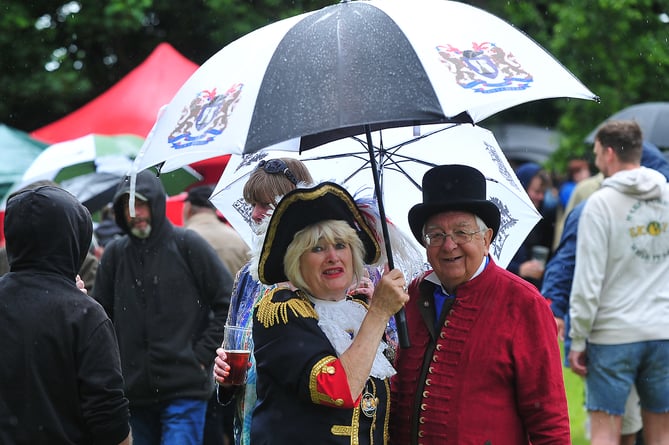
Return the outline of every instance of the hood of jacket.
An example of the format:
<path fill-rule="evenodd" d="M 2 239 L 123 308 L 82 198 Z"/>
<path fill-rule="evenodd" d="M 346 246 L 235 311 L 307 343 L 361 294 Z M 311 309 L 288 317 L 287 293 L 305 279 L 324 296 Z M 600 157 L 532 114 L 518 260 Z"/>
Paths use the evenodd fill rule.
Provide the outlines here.
<path fill-rule="evenodd" d="M 42 186 L 34 189 L 24 190 L 12 196 L 7 203 L 4 224 L 6 247 L 11 272 L 31 269 L 46 272 L 55 272 L 74 280 L 89 250 L 93 232 L 91 216 L 87 209 L 70 193 L 60 188 L 52 186 Z"/>
<path fill-rule="evenodd" d="M 609 187 L 640 200 L 648 200 L 660 198 L 663 190 L 667 183 L 666 179 L 663 174 L 655 170 L 643 166 L 635 169 L 620 171 L 602 181 L 602 188 Z"/>
<path fill-rule="evenodd" d="M 658 171 L 663 174 L 669 182 L 669 163 L 662 152 L 660 151 L 658 147 L 644 140 L 641 161 L 641 165 Z"/>
<path fill-rule="evenodd" d="M 139 196 L 144 200 L 148 201 L 151 212 L 151 232 L 147 240 L 156 239 L 165 226 L 169 225 L 166 215 L 166 192 L 159 178 L 152 172 L 148 170 L 143 170 L 137 174 L 135 191 L 137 200 Z M 130 177 L 126 177 L 119 185 L 113 199 L 113 205 L 116 222 L 123 232 L 127 234 L 133 239 L 139 239 L 130 233 L 130 228 L 125 216 L 125 202 L 124 195 L 129 195 L 130 191 Z"/>

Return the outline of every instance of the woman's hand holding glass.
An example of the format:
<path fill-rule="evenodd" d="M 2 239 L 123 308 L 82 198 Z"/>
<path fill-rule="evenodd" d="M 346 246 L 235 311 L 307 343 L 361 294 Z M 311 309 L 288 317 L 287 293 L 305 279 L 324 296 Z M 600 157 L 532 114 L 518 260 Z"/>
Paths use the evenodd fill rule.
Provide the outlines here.
<path fill-rule="evenodd" d="M 250 355 L 252 352 L 252 340 L 250 328 L 246 328 L 235 326 L 226 326 L 224 340 L 222 346 L 216 350 L 217 354 L 215 359 L 213 372 L 215 381 L 220 385 L 228 386 L 241 385 L 245 384 L 246 380 L 246 372 L 251 366 Z"/>

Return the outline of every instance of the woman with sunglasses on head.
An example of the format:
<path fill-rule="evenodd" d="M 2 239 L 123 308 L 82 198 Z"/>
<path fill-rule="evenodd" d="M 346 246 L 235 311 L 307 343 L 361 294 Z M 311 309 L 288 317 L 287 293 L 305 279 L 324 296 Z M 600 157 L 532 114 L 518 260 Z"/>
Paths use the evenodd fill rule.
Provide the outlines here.
<path fill-rule="evenodd" d="M 255 225 L 256 235 L 264 230 L 263 222 L 270 212 L 276 205 L 276 199 L 295 189 L 298 184 L 309 185 L 313 180 L 306 166 L 300 160 L 289 158 L 277 158 L 261 161 L 249 177 L 244 187 L 243 194 L 244 198 L 252 207 L 251 218 Z M 248 371 L 246 385 L 234 386 L 225 383 L 228 367 L 225 361 L 227 357 L 223 349 L 218 348 L 214 369 L 214 376 L 217 383 L 217 391 L 219 402 L 226 405 L 235 401 L 234 424 L 234 441 L 236 445 L 250 445 L 251 414 L 256 401 L 256 374 L 255 363 L 251 355 L 251 365 Z M 226 325 L 252 326 L 252 308 L 265 292 L 275 286 L 265 286 L 251 273 L 252 267 L 250 261 L 238 272 L 233 289 Z"/>

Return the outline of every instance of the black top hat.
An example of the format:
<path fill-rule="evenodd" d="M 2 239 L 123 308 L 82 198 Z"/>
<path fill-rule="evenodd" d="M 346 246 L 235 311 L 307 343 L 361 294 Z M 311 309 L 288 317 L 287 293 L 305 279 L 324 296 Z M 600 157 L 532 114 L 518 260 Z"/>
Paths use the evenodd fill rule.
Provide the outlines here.
<path fill-rule="evenodd" d="M 486 179 L 480 171 L 472 167 L 464 165 L 443 165 L 434 167 L 426 172 L 422 180 L 423 202 L 411 208 L 408 216 L 409 224 L 413 234 L 418 241 L 423 244 L 422 230 L 425 223 L 431 216 L 446 211 L 465 211 L 473 213 L 482 219 L 488 227 L 493 229 L 493 240 L 497 233 L 500 223 L 500 212 L 497 206 L 486 198 Z"/>
<path fill-rule="evenodd" d="M 272 284 L 287 281 L 284 271 L 284 256 L 295 234 L 306 227 L 324 220 L 344 220 L 354 229 L 361 240 L 365 249 L 365 263 L 371 264 L 377 261 L 380 255 L 380 247 L 371 228 L 366 222 L 351 195 L 343 188 L 337 184 L 329 182 L 324 182 L 314 187 L 308 188 L 297 188 L 285 195 L 278 203 L 270 219 L 259 260 L 258 273 L 260 281 L 266 284 Z"/>

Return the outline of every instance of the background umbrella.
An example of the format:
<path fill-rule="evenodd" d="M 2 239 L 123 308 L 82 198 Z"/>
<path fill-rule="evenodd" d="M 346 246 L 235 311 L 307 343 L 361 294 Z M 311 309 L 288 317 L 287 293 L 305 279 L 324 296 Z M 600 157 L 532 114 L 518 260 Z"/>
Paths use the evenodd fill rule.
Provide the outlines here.
<path fill-rule="evenodd" d="M 611 120 L 635 120 L 641 128 L 645 140 L 661 148 L 669 148 L 669 102 L 647 102 L 630 106 L 615 113 L 605 120 L 604 122 Z M 586 137 L 585 142 L 589 144 L 593 144 L 596 133 L 601 123 Z"/>
<path fill-rule="evenodd" d="M 509 161 L 518 165 L 527 162 L 535 162 L 543 165 L 557 149 L 559 145 L 560 134 L 557 131 L 538 126 L 525 124 L 500 124 L 487 126 L 487 127 L 495 136 L 504 154 Z"/>
<path fill-rule="evenodd" d="M 371 131 L 383 128 L 442 122 L 477 122 L 501 110 L 526 102 L 549 97 L 597 98 L 570 72 L 530 38 L 509 24 L 482 10 L 461 3 L 441 0 L 415 0 L 411 2 L 370 0 L 345 2 L 274 23 L 251 33 L 225 47 L 195 72 L 161 114 L 135 164 L 137 170 L 160 164 L 164 172 L 206 158 L 227 153 L 249 153 L 280 144 L 292 145 L 294 149 L 305 150 L 342 137 L 365 133 L 371 148 Z M 374 182 L 382 218 L 384 213 L 375 159 L 370 155 Z M 405 346 L 403 321 L 398 320 L 400 343 Z M 386 225 L 383 225 L 386 250 L 391 253 Z"/>
<path fill-rule="evenodd" d="M 131 170 L 133 161 L 143 142 L 143 138 L 132 135 L 106 136 L 97 135 L 88 135 L 83 137 L 51 145 L 36 157 L 24 173 L 20 181 L 11 188 L 15 190 L 35 181 L 42 180 L 51 180 L 58 183 L 75 195 L 92 213 L 98 210 L 111 200 L 116 187 L 123 177 Z M 168 195 L 175 195 L 182 192 L 189 186 L 201 180 L 201 176 L 190 167 L 185 166 L 170 172 L 159 175 Z"/>
<path fill-rule="evenodd" d="M 95 213 L 112 201 L 115 193 L 119 184 L 126 175 L 127 169 L 122 173 L 118 173 L 106 171 L 100 171 L 88 173 L 62 181 L 60 185 L 79 199 L 79 200 L 91 213 Z M 179 169 L 179 170 L 163 174 L 159 177 L 166 189 L 168 195 L 168 216 L 175 223 L 174 215 L 169 215 L 170 202 L 169 198 L 179 197 L 186 188 L 197 181 L 197 176 L 193 176 L 187 169 Z M 180 214 L 177 222 L 181 222 Z M 184 200 L 183 195 L 180 200 Z"/>
<path fill-rule="evenodd" d="M 98 170 L 107 171 L 118 171 L 126 168 L 129 160 L 134 159 L 143 143 L 143 138 L 133 135 L 106 136 L 93 134 L 51 145 L 35 159 L 22 177 L 23 182 L 44 179 L 53 180 L 58 182 Z"/>
<path fill-rule="evenodd" d="M 48 145 L 32 138 L 25 132 L 0 124 L 0 144 L 2 156 L 2 163 L 0 163 L 0 197 L 4 197 L 14 183 L 20 180 L 25 171 L 33 161 Z"/>
<path fill-rule="evenodd" d="M 60 185 L 79 199 L 79 201 L 93 213 L 99 210 L 112 201 L 115 191 L 124 176 L 109 172 L 93 172 L 74 177 L 61 182 Z"/>
<path fill-rule="evenodd" d="M 507 265 L 529 232 L 541 218 L 521 185 L 491 132 L 478 126 L 446 124 L 411 128 L 395 128 L 374 133 L 374 153 L 380 170 L 385 208 L 392 221 L 412 238 L 407 218 L 408 211 L 414 205 L 422 201 L 421 181 L 424 173 L 432 166 L 446 164 L 465 164 L 479 169 L 487 178 L 488 197 L 499 207 L 502 216 L 499 232 L 491 248 L 492 255 L 503 268 Z M 370 196 L 374 191 L 369 187 L 370 165 L 366 140 L 358 136 L 332 142 L 300 154 L 296 152 L 265 151 L 245 156 L 233 155 L 210 199 L 248 243 L 252 245 L 250 207 L 244 200 L 242 194 L 244 183 L 260 160 L 279 157 L 296 157 L 305 163 L 316 180 L 332 180 L 344 186 L 353 194 L 367 187 Z"/>

